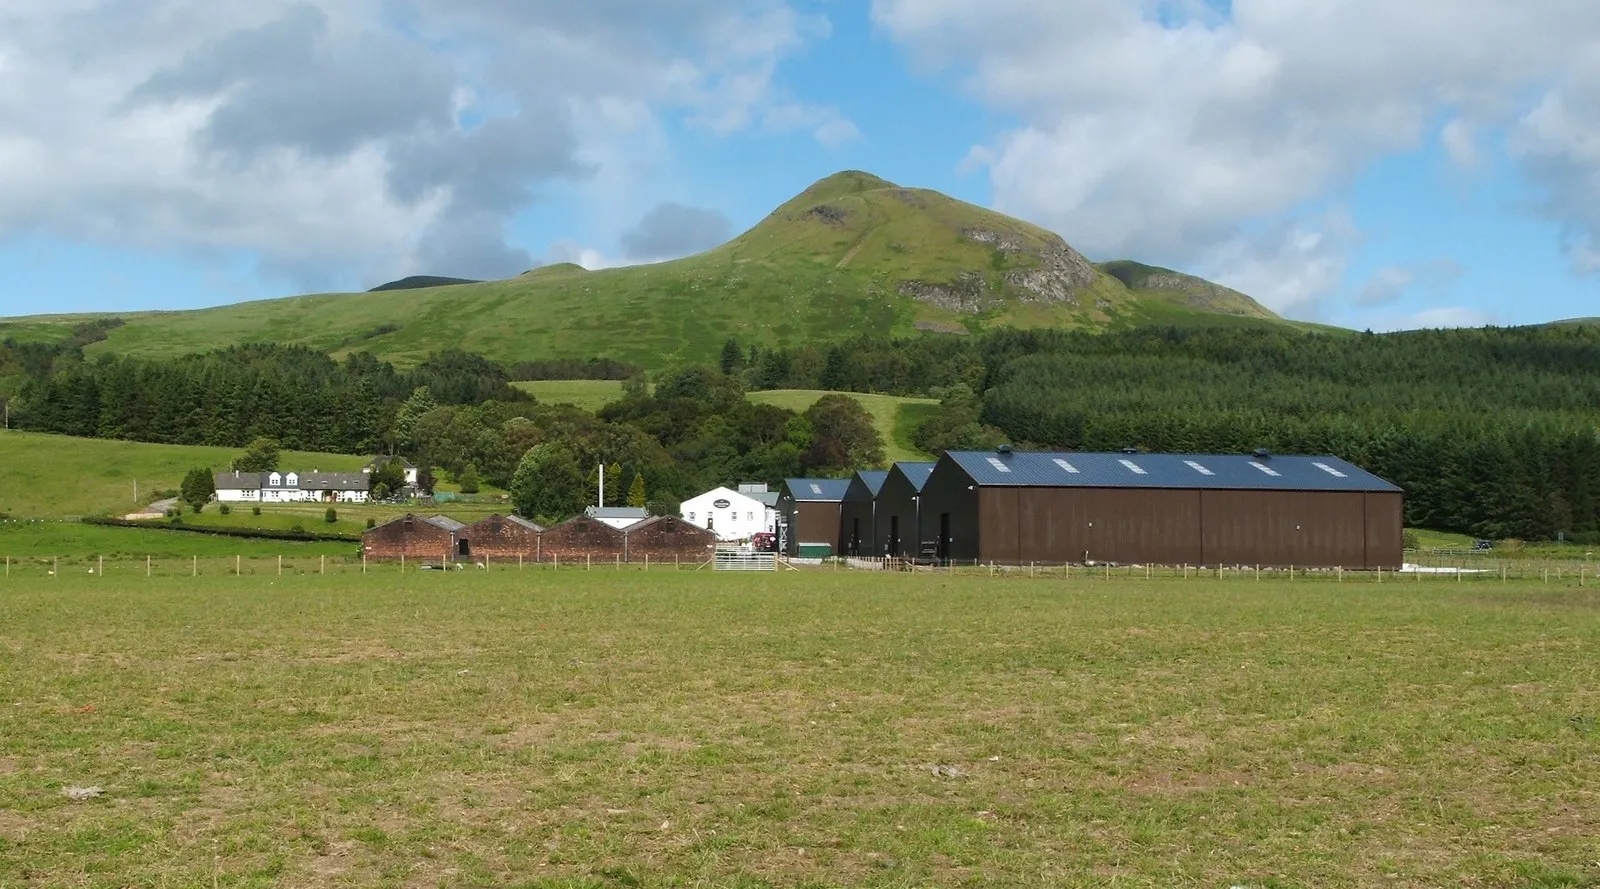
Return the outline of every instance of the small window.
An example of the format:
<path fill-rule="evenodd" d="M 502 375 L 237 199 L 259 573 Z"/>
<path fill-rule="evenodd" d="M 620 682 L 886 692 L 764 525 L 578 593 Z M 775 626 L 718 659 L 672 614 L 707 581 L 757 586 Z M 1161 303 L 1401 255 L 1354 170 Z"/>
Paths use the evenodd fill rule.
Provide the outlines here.
<path fill-rule="evenodd" d="M 693 510 L 688 513 L 688 520 L 692 522 L 696 520 L 696 514 Z"/>
<path fill-rule="evenodd" d="M 747 521 L 753 521 L 754 517 L 753 512 L 747 512 Z"/>

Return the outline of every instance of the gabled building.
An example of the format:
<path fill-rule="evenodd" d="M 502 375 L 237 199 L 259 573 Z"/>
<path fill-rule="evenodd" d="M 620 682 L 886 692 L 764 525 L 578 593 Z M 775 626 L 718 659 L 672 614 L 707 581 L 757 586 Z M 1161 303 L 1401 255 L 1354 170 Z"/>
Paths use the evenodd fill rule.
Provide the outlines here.
<path fill-rule="evenodd" d="M 364 557 L 371 559 L 411 559 L 421 562 L 446 561 L 471 554 L 460 550 L 457 532 L 465 526 L 460 523 L 407 514 L 366 531 L 363 535 L 362 546 Z"/>
<path fill-rule="evenodd" d="M 1398 487 L 1337 457 L 1257 454 L 1025 453 L 1004 448 L 988 452 L 948 452 L 937 463 L 920 493 L 921 537 L 933 540 L 939 559 L 1007 564 L 1089 562 L 1399 569 L 1402 559 L 1402 492 Z"/>
<path fill-rule="evenodd" d="M 539 561 L 576 564 L 583 561 L 608 562 L 626 558 L 626 533 L 620 529 L 588 515 L 579 515 L 542 532 L 539 538 Z"/>
<path fill-rule="evenodd" d="M 680 518 L 668 516 L 657 516 L 630 526 L 625 532 L 625 550 L 624 561 L 631 563 L 642 563 L 698 565 L 714 558 L 718 540 L 717 534 Z"/>
<path fill-rule="evenodd" d="M 516 559 L 520 557 L 537 561 L 540 553 L 540 535 L 543 529 L 535 523 L 518 516 L 503 516 L 495 514 L 458 529 L 456 533 L 461 544 L 458 548 L 465 555 L 495 559 Z"/>
<path fill-rule="evenodd" d="M 714 533 L 719 540 L 730 541 L 749 540 L 754 534 L 773 531 L 776 521 L 776 510 L 750 493 L 719 487 L 683 502 L 680 506 L 680 513 L 683 519 L 691 524 Z"/>
<path fill-rule="evenodd" d="M 299 502 L 364 503 L 370 498 L 371 477 L 368 471 L 339 473 L 280 471 L 253 473 L 232 471 L 213 474 L 218 502 L 287 503 Z"/>
<path fill-rule="evenodd" d="M 844 550 L 841 529 L 841 503 L 850 484 L 849 479 L 814 479 L 795 478 L 785 480 L 779 490 L 779 549 L 791 556 L 798 556 L 800 544 L 827 544 L 835 555 Z"/>
<path fill-rule="evenodd" d="M 888 475 L 887 471 L 868 470 L 857 472 L 850 482 L 841 502 L 841 537 L 844 555 L 864 557 L 877 557 L 882 555 L 878 542 L 876 527 L 877 500 L 881 489 Z"/>
<path fill-rule="evenodd" d="M 920 554 L 919 509 L 921 490 L 935 467 L 934 462 L 897 462 L 890 469 L 878 493 L 875 512 L 875 536 L 882 555 L 887 557 L 914 558 Z"/>

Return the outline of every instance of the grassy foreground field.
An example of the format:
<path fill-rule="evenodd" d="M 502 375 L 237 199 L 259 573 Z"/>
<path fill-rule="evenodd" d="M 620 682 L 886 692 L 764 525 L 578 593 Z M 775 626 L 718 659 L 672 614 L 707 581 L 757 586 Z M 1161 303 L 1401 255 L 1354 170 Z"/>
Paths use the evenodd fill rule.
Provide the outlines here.
<path fill-rule="evenodd" d="M 1246 886 L 1595 886 L 1600 780 L 1592 767 L 1600 746 L 1600 599 L 1587 590 L 1526 585 L 1102 582 L 819 572 L 760 576 L 544 571 L 320 577 L 12 578 L 0 595 L 0 885 L 79 886 Z M 69 800 L 69 786 L 104 788 L 96 799 Z"/>

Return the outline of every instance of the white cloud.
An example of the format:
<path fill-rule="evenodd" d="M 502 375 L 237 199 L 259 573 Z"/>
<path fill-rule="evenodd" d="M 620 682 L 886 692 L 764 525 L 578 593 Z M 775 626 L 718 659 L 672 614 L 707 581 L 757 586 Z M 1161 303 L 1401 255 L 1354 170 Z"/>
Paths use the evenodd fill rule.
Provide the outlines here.
<path fill-rule="evenodd" d="M 1574 113 L 1575 95 L 1600 98 L 1600 72 L 1579 74 L 1580 61 L 1600 47 L 1600 5 L 1586 0 L 1547 0 L 1536 9 L 1500 0 L 1459 0 L 1446 4 L 1395 3 L 1390 0 L 1234 0 L 1226 18 L 1197 3 L 1151 3 L 1144 0 L 988 0 L 873 0 L 873 20 L 929 70 L 954 69 L 972 95 L 1020 123 L 973 151 L 966 162 L 988 168 L 997 207 L 1049 225 L 1092 256 L 1147 256 L 1198 267 L 1239 262 L 1240 240 L 1265 225 L 1269 240 L 1256 252 L 1274 253 L 1271 238 L 1301 217 L 1299 208 L 1335 193 L 1377 158 L 1421 145 L 1444 115 L 1455 118 L 1440 135 L 1458 163 L 1478 158 L 1471 121 L 1491 126 L 1512 119 L 1526 96 L 1560 81 L 1562 104 L 1526 121 L 1521 142 L 1523 156 L 1544 162 L 1551 191 L 1574 184 L 1577 169 L 1599 169 L 1589 158 L 1600 123 L 1600 108 Z M 1322 256 L 1322 271 L 1308 270 L 1276 300 L 1279 305 L 1307 304 L 1306 283 L 1332 289 L 1334 260 Z M 1581 227 L 1577 246 L 1594 251 L 1595 213 L 1554 200 L 1547 212 Z"/>
<path fill-rule="evenodd" d="M 793 98 L 778 77 L 779 62 L 828 34 L 826 18 L 798 14 L 785 0 L 680 0 L 672 3 L 458 0 L 10 0 L 0 6 L 0 238 L 33 232 L 155 250 L 255 254 L 265 268 L 295 277 L 301 285 L 350 284 L 419 271 L 475 277 L 516 273 L 535 261 L 506 237 L 510 223 L 549 190 L 592 187 L 601 201 L 657 171 L 668 149 L 658 137 L 661 119 L 683 115 L 717 133 L 769 128 L 793 106 L 810 110 L 799 128 L 826 142 L 843 138 L 850 124 L 835 111 Z M 656 198 L 616 199 L 615 227 L 629 224 Z"/>
<path fill-rule="evenodd" d="M 1251 296 L 1278 313 L 1305 316 L 1318 314 L 1320 301 L 1337 287 L 1345 275 L 1348 253 L 1360 237 L 1345 210 L 1337 208 L 1317 216 L 1280 223 L 1264 231 L 1246 233 L 1215 246 L 1208 254 L 1202 270 L 1213 280 Z"/>
<path fill-rule="evenodd" d="M 1443 307 L 1426 309 L 1409 315 L 1385 315 L 1377 317 L 1370 328 L 1376 331 L 1384 331 L 1441 328 L 1473 328 L 1496 324 L 1496 317 L 1492 312 L 1470 307 Z"/>

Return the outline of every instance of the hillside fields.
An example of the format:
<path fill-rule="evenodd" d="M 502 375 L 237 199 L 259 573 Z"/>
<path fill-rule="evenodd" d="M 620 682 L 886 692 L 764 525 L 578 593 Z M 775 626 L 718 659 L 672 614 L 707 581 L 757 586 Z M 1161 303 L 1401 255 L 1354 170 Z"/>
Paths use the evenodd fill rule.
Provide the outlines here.
<path fill-rule="evenodd" d="M 154 491 L 177 488 L 187 470 L 201 465 L 221 472 L 242 449 L 152 444 L 39 434 L 9 430 L 0 432 L 0 464 L 5 484 L 0 486 L 0 511 L 16 518 L 130 513 L 154 500 Z M 371 457 L 285 451 L 280 465 L 329 472 L 359 470 Z M 134 482 L 138 483 L 139 501 L 134 500 Z"/>
<path fill-rule="evenodd" d="M 711 251 L 675 261 L 591 272 L 570 264 L 543 267 L 511 280 L 370 293 L 309 295 L 192 311 L 123 315 L 127 323 L 89 350 L 167 357 L 247 341 L 294 343 L 337 353 L 363 349 L 401 364 L 413 364 L 435 350 L 458 347 L 502 360 L 603 356 L 654 368 L 713 360 L 727 338 L 767 346 L 841 341 L 864 334 L 906 335 L 922 329 L 967 332 L 998 326 L 1116 329 L 1158 319 L 1177 324 L 1279 324 L 1277 317 L 1243 294 L 1177 273 L 1129 263 L 1097 268 L 1056 235 L 1036 226 L 926 190 L 903 188 L 865 173 L 848 172 L 817 182 L 746 233 Z M 0 337 L 14 324 L 36 337 L 47 333 L 49 318 L 0 323 Z"/>
<path fill-rule="evenodd" d="M 911 432 L 939 406 L 936 400 L 846 392 L 865 407 L 885 442 L 886 456 L 890 462 L 924 460 L 929 458 L 914 447 L 910 439 Z M 621 382 L 601 380 L 524 381 L 513 385 L 533 394 L 541 401 L 554 404 L 566 403 L 594 411 L 621 397 Z M 773 405 L 802 413 L 828 392 L 820 390 L 772 390 L 750 392 L 747 397 L 753 402 Z"/>

